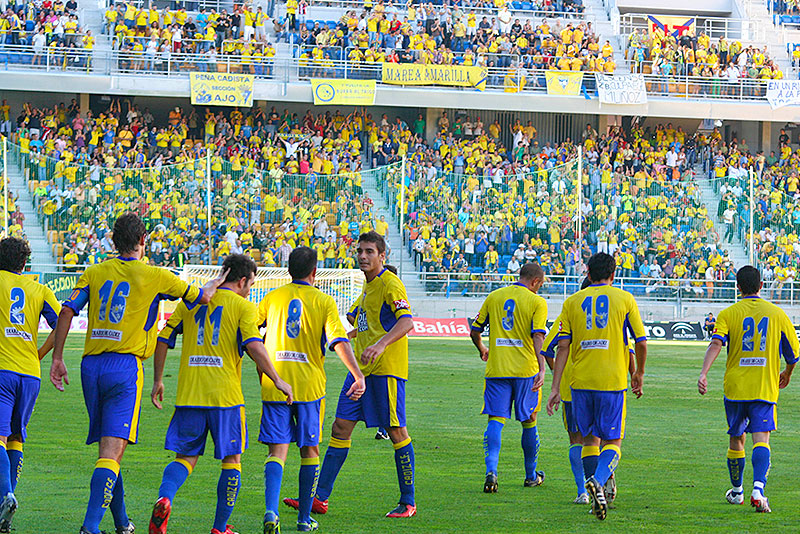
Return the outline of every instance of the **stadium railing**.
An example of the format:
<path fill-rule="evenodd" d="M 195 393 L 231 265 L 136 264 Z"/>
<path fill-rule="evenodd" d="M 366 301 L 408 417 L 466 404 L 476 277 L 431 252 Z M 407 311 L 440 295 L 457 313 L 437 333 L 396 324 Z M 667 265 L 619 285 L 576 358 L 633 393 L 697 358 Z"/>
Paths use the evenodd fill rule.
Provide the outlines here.
<path fill-rule="evenodd" d="M 701 31 L 713 39 L 723 37 L 728 40 L 737 40 L 746 43 L 760 44 L 762 47 L 767 41 L 767 33 L 768 29 L 757 21 L 744 18 L 706 17 L 697 17 L 695 34 L 700 35 Z M 649 25 L 648 14 L 634 13 L 620 15 L 617 35 L 627 43 L 629 36 L 636 30 L 642 30 L 647 33 Z"/>
<path fill-rule="evenodd" d="M 45 71 L 53 73 L 67 71 L 82 74 L 103 76 L 118 75 L 188 77 L 190 72 L 203 71 L 254 74 L 257 80 L 270 80 L 276 83 L 304 82 L 313 77 L 341 79 L 375 79 L 380 83 L 381 64 L 343 60 L 316 60 L 295 58 L 264 58 L 259 62 L 251 57 L 219 54 L 215 57 L 205 54 L 168 53 L 149 56 L 143 53 L 73 49 L 47 49 L 37 58 L 31 47 L 11 45 L 0 48 L 0 71 L 13 72 Z M 724 78 L 711 78 L 683 75 L 662 75 L 644 74 L 649 95 L 665 97 L 765 102 L 765 81 L 755 79 L 741 79 L 727 91 L 728 83 Z M 522 91 L 546 94 L 546 70 L 517 67 L 487 67 L 487 88 L 491 90 L 517 92 L 522 84 Z M 594 72 L 584 71 L 583 87 L 589 94 L 595 90 Z M 437 86 L 436 91 L 459 91 L 465 89 Z"/>

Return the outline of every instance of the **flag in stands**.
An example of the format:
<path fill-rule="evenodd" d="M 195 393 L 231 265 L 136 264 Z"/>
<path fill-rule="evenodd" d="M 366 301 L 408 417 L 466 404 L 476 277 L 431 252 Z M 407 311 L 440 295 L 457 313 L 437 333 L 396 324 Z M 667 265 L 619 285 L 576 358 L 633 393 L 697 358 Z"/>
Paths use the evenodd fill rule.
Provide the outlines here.
<path fill-rule="evenodd" d="M 678 17 L 674 16 L 651 15 L 647 17 L 649 21 L 648 28 L 650 36 L 656 33 L 661 33 L 664 35 L 671 35 L 677 38 L 687 32 L 695 33 L 696 22 L 695 18 Z"/>
<path fill-rule="evenodd" d="M 580 94 L 582 85 L 583 73 L 579 71 L 547 71 L 546 75 L 547 91 L 549 95 L 576 96 Z"/>

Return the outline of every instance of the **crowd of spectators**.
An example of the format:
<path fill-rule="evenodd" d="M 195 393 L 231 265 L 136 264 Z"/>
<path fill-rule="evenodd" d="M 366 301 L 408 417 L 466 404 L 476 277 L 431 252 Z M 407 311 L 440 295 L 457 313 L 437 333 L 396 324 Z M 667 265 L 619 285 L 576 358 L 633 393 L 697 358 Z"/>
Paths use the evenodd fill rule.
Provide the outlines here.
<path fill-rule="evenodd" d="M 89 66 L 91 53 L 95 43 L 95 38 L 90 31 L 81 26 L 78 16 L 78 3 L 74 0 L 69 0 L 65 3 L 61 0 L 43 0 L 35 2 L 8 3 L 4 12 L 0 13 L 0 43 L 21 48 L 26 54 L 24 61 L 32 65 L 39 66 L 47 64 L 52 67 L 71 68 L 85 68 Z M 15 52 L 21 49 L 12 48 Z"/>
<path fill-rule="evenodd" d="M 742 80 L 761 80 L 782 79 L 785 75 L 769 55 L 766 47 L 747 46 L 736 40 L 728 40 L 724 37 L 712 40 L 705 32 L 695 35 L 693 31 L 687 30 L 679 37 L 664 34 L 661 30 L 647 32 L 637 29 L 629 37 L 627 56 L 632 71 L 660 76 L 667 80 L 680 76 L 692 76 L 708 79 L 709 83 L 699 85 L 696 91 L 713 95 L 742 95 Z M 744 96 L 759 96 L 763 94 L 763 88 L 747 86 Z M 662 92 L 668 91 L 662 87 Z"/>
<path fill-rule="evenodd" d="M 501 146 L 497 122 L 476 136 L 471 127 L 480 118 L 459 118 L 457 130 L 445 116 L 439 122 L 441 131 L 431 147 L 419 147 L 409 157 L 415 168 L 405 197 L 408 204 L 408 246 L 420 271 L 431 273 L 451 272 L 462 279 L 453 290 L 469 293 L 489 278 L 516 274 L 525 262 L 538 261 L 549 275 L 580 276 L 582 266 L 591 253 L 604 250 L 616 256 L 623 277 L 641 278 L 646 291 L 673 292 L 681 287 L 696 294 L 712 294 L 714 281 L 731 277 L 732 264 L 703 202 L 690 165 L 699 148 L 714 145 L 720 133 L 690 136 L 670 124 L 649 128 L 614 129 L 602 135 L 589 125 L 578 140 L 538 146 L 535 128 L 517 123 L 511 127 L 516 147 L 512 155 Z M 576 242 L 577 220 L 577 172 L 575 161 L 577 144 L 583 144 L 585 173 L 581 181 L 581 239 Z M 466 134 L 463 123 L 471 125 Z"/>
<path fill-rule="evenodd" d="M 386 234 L 389 222 L 375 213 L 373 201 L 362 188 L 361 141 L 381 138 L 383 129 L 360 110 L 347 117 L 334 113 L 299 115 L 255 108 L 247 113 L 235 109 L 228 113 L 174 108 L 164 123 L 158 125 L 149 110 L 116 100 L 100 113 L 81 114 L 75 101 L 44 110 L 26 106 L 17 117 L 13 135 L 38 209 L 59 261 L 73 268 L 99 261 L 110 252 L 109 226 L 116 216 L 130 209 L 141 215 L 151 231 L 148 252 L 153 262 L 162 266 L 191 262 L 220 262 L 229 252 L 247 251 L 263 265 L 284 265 L 293 246 L 306 243 L 319 251 L 320 266 L 353 267 L 353 237 L 372 228 Z M 211 220 L 207 208 L 207 181 L 211 183 Z"/>

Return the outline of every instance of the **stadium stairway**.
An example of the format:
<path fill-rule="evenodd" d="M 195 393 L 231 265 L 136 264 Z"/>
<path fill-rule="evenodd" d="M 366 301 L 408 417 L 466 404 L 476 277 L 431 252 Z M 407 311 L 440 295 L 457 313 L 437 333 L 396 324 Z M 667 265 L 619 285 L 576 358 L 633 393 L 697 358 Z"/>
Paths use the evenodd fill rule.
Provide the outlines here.
<path fill-rule="evenodd" d="M 602 47 L 607 39 L 611 43 L 614 48 L 614 61 L 616 65 L 615 73 L 626 73 L 630 71 L 626 63 L 624 51 L 627 44 L 624 36 L 620 36 L 616 34 L 608 12 L 604 4 L 603 0 L 583 0 L 584 10 L 584 14 L 587 21 L 591 21 L 595 32 L 598 37 L 598 44 Z"/>
<path fill-rule="evenodd" d="M 17 205 L 25 218 L 23 226 L 23 230 L 29 242 L 32 251 L 31 262 L 33 266 L 51 266 L 57 264 L 52 255 L 52 249 L 48 242 L 34 205 L 33 197 L 25 182 L 24 176 L 17 165 L 9 163 L 8 170 L 9 190 L 19 195 Z"/>
<path fill-rule="evenodd" d="M 723 249 L 729 251 L 729 256 L 733 262 L 734 267 L 739 267 L 749 264 L 749 258 L 747 253 L 743 244 L 735 239 L 731 241 L 725 239 L 725 234 L 726 226 L 717 214 L 720 197 L 713 189 L 710 181 L 704 178 L 700 178 L 698 182 L 700 186 L 701 202 L 707 207 L 709 215 L 713 222 L 720 238 L 720 242 Z"/>
<path fill-rule="evenodd" d="M 764 0 L 739 0 L 738 3 L 744 8 L 739 10 L 745 13 L 749 20 L 756 23 L 759 32 L 766 36 L 766 40 L 761 46 L 767 45 L 771 58 L 777 62 L 779 68 L 791 79 L 791 62 L 788 48 L 791 44 L 800 43 L 800 28 L 796 25 L 779 25 L 779 15 L 775 16 L 768 11 L 767 4 Z"/>

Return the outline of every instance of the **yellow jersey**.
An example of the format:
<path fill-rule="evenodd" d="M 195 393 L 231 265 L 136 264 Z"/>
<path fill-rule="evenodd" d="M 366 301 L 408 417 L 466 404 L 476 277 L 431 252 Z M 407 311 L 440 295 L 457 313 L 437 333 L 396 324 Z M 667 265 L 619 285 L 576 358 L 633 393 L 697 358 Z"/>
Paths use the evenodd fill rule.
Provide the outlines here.
<path fill-rule="evenodd" d="M 258 306 L 258 324 L 266 327 L 265 344 L 278 374 L 293 387 L 294 402 L 312 402 L 325 397 L 326 375 L 324 369 L 325 349 L 334 347 L 338 342 L 349 342 L 339 316 L 335 300 L 318 289 L 303 281 L 295 281 L 268 293 Z M 262 400 L 269 402 L 285 402 L 285 395 L 279 391 L 268 377 L 262 376 Z"/>
<path fill-rule="evenodd" d="M 55 328 L 61 306 L 50 289 L 28 277 L 8 271 L 0 271 L 0 326 L 3 330 L 4 339 L 0 346 L 0 370 L 38 377 L 40 377 L 40 361 L 38 355 L 38 330 L 40 317 L 44 317 L 51 328 Z"/>
<path fill-rule="evenodd" d="M 569 386 L 574 389 L 602 391 L 621 391 L 626 389 L 629 363 L 628 339 L 638 342 L 646 340 L 646 334 L 636 302 L 631 294 L 613 286 L 600 284 L 590 286 L 569 297 L 563 304 L 557 337 L 571 339 L 570 357 L 574 362 Z"/>
<path fill-rule="evenodd" d="M 184 299 L 190 310 L 202 297 L 202 289 L 190 285 L 165 269 L 150 266 L 141 261 L 125 258 L 115 258 L 96 265 L 89 266 L 79 279 L 70 297 L 64 304 L 77 313 L 88 303 L 88 323 L 83 356 L 107 353 L 131 354 L 143 359 L 150 357 L 154 351 L 157 332 L 156 325 L 160 300 Z"/>
<path fill-rule="evenodd" d="M 721 311 L 718 316 L 713 336 L 727 346 L 727 360 L 724 378 L 724 394 L 727 399 L 735 401 L 746 401 L 757 400 L 776 404 L 779 394 L 780 357 L 783 356 L 789 364 L 797 362 L 800 353 L 797 335 L 790 319 L 780 308 L 756 296 L 744 298 L 735 304 Z"/>
<path fill-rule="evenodd" d="M 412 316 L 405 288 L 398 276 L 384 269 L 372 280 L 365 283 L 355 309 L 355 325 L 357 333 L 354 342 L 355 357 L 359 360 L 363 350 L 379 341 L 383 336 L 391 330 L 399 319 Z M 385 351 L 372 362 L 366 365 L 358 363 L 364 375 L 388 375 L 407 381 L 408 375 L 408 337 L 404 336 L 387 347 Z"/>
<path fill-rule="evenodd" d="M 561 317 L 560 314 L 548 332 L 543 343 L 541 352 L 544 357 L 550 359 L 555 359 L 556 355 L 556 349 L 560 338 L 558 335 L 560 329 Z M 571 390 L 570 386 L 571 380 L 573 361 L 571 354 L 573 346 L 571 344 L 570 349 L 570 353 L 563 369 L 559 393 L 562 401 L 571 402 Z M 628 351 L 631 356 L 635 354 L 633 338 L 628 338 Z"/>
<path fill-rule="evenodd" d="M 537 333 L 546 334 L 547 306 L 545 300 L 520 283 L 515 283 L 506 287 L 491 292 L 484 302 L 472 325 L 473 330 L 482 331 L 489 324 L 489 355 L 486 365 L 485 378 L 531 378 L 539 372 L 538 360 L 533 346 L 533 335 Z"/>
<path fill-rule="evenodd" d="M 262 341 L 256 323 L 256 305 L 227 288 L 219 288 L 208 305 L 196 306 L 190 310 L 184 302 L 179 303 L 158 339 L 173 349 L 178 334 L 184 333 L 178 379 L 176 406 L 185 407 L 233 407 L 245 405 L 241 385 L 242 357 L 247 344 L 253 341 Z"/>

